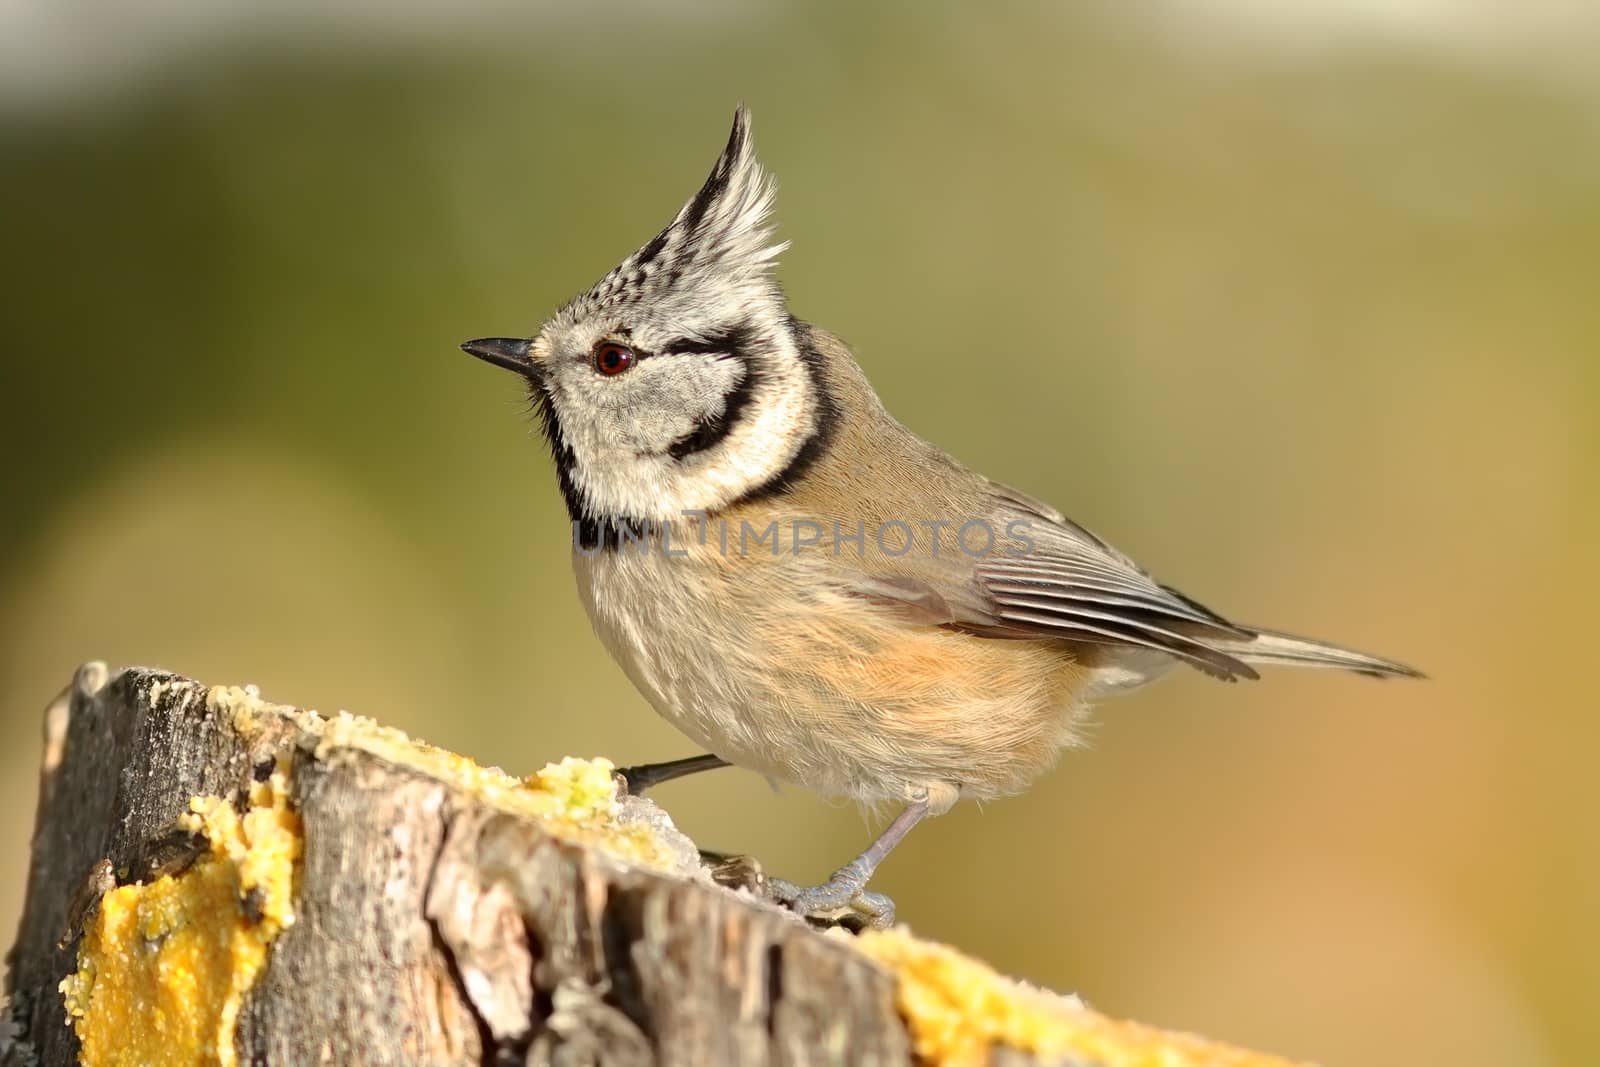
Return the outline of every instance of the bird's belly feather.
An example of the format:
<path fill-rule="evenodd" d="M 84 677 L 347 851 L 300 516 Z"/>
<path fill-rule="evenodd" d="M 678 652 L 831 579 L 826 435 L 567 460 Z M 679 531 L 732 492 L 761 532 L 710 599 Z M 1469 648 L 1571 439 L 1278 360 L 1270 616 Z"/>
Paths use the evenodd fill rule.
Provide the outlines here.
<path fill-rule="evenodd" d="M 651 553 L 574 556 L 580 594 L 601 640 L 654 708 L 698 744 L 739 766 L 823 792 L 867 801 L 907 799 L 930 792 L 985 798 L 1017 792 L 1054 761 L 1061 747 L 1073 741 L 1090 675 L 1058 643 L 991 639 L 906 621 L 893 611 L 784 572 L 781 563 L 731 567 Z"/>

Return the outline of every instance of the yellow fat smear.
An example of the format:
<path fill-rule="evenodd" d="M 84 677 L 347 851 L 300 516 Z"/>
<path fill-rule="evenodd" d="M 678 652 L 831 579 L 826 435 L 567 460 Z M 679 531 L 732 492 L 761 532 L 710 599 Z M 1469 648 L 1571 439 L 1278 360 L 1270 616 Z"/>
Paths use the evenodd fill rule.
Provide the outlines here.
<path fill-rule="evenodd" d="M 992 1048 L 1003 1045 L 1047 1059 L 1061 1058 L 1114 1067 L 1291 1067 L 1289 1061 L 1212 1042 L 1193 1036 L 1110 1019 L 1081 1006 L 1074 1000 L 1041 991 L 1001 976 L 990 968 L 943 945 L 919 940 L 901 929 L 865 932 L 854 941 L 859 949 L 888 968 L 897 978 L 898 1010 L 906 1022 L 920 1062 L 958 1067 L 989 1064 Z"/>
<path fill-rule="evenodd" d="M 241 815 L 227 800 L 212 796 L 193 797 L 182 827 L 204 834 L 210 848 L 182 873 L 163 876 L 148 885 L 128 885 L 106 892 L 84 930 L 78 953 L 78 970 L 60 983 L 69 1019 L 81 1042 L 81 1064 L 167 1067 L 182 1065 L 236 1065 L 234 1034 L 241 1003 L 267 961 L 269 944 L 294 921 L 293 893 L 302 842 L 299 818 L 288 807 L 286 778 L 281 770 L 251 788 L 249 808 Z"/>
<path fill-rule="evenodd" d="M 342 711 L 330 717 L 261 700 L 253 687 L 216 686 L 207 691 L 207 705 L 213 712 L 231 715 L 238 732 L 250 737 L 262 715 L 290 717 L 302 731 L 317 738 L 316 757 L 323 760 L 340 748 L 357 749 L 440 780 L 495 809 L 537 819 L 548 833 L 594 847 L 617 860 L 663 870 L 672 869 L 677 855 L 648 825 L 619 820 L 621 808 L 610 760 L 567 758 L 523 779 L 458 754 L 415 739 L 397 729 Z"/>

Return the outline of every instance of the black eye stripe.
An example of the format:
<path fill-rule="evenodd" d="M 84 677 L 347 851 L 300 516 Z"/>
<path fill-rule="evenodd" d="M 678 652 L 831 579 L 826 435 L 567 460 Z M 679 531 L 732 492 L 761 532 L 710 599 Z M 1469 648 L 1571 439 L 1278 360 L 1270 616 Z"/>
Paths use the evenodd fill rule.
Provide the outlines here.
<path fill-rule="evenodd" d="M 661 355 L 699 354 L 736 356 L 747 350 L 753 339 L 753 331 L 748 325 L 740 323 L 726 329 L 698 337 L 685 337 L 670 342 L 659 350 Z"/>
<path fill-rule="evenodd" d="M 744 374 L 737 384 L 724 395 L 722 409 L 714 415 L 700 417 L 692 431 L 672 443 L 667 453 L 675 460 L 681 461 L 692 455 L 709 450 L 724 441 L 741 420 L 759 383 L 759 372 L 754 364 L 746 363 Z"/>
<path fill-rule="evenodd" d="M 659 351 L 663 355 L 710 354 L 720 354 L 728 351 L 727 346 L 720 342 L 712 340 L 702 341 L 695 341 L 683 339 L 669 343 Z"/>

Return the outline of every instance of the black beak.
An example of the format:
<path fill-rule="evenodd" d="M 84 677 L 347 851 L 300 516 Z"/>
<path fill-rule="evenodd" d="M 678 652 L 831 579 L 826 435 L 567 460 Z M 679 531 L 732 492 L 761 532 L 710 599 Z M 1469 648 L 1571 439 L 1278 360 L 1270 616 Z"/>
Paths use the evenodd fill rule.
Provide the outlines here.
<path fill-rule="evenodd" d="M 522 339 L 498 338 L 482 338 L 462 343 L 460 347 L 468 353 L 489 363 L 525 376 L 534 376 L 538 371 L 529 358 L 531 341 Z"/>

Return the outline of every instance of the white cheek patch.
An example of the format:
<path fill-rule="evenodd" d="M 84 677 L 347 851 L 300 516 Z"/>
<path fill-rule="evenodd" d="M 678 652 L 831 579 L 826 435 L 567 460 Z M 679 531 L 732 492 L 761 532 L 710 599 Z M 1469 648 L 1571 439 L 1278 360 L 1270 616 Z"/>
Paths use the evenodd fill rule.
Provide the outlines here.
<path fill-rule="evenodd" d="M 620 432 L 638 454 L 665 454 L 679 441 L 693 433 L 706 419 L 721 417 L 730 394 L 739 387 L 747 371 L 738 360 L 696 354 L 651 356 L 632 375 L 616 419 Z"/>
<path fill-rule="evenodd" d="M 780 473 L 815 430 L 816 406 L 808 373 L 791 346 L 787 352 L 768 348 L 756 366 L 743 366 L 739 360 L 697 355 L 663 355 L 649 358 L 635 371 L 637 382 L 596 380 L 573 384 L 581 396 L 557 389 L 555 402 L 564 434 L 573 454 L 572 479 L 591 516 L 670 521 L 689 511 L 716 511 Z M 671 447 L 696 430 L 704 417 L 720 417 L 729 397 L 747 373 L 757 375 L 736 422 L 716 445 L 676 458 Z M 607 393 L 607 386 L 632 387 Z"/>

